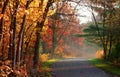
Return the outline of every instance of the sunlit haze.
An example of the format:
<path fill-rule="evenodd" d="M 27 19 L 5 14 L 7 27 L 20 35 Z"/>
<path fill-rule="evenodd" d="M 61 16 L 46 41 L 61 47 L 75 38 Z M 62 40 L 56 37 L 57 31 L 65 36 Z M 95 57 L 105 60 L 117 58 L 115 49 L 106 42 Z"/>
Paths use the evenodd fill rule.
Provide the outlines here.
<path fill-rule="evenodd" d="M 80 2 L 79 4 L 73 3 L 75 2 L 70 2 L 74 8 L 75 9 L 79 10 L 78 11 L 78 17 L 80 20 L 80 24 L 84 24 L 90 22 L 92 22 L 93 18 L 92 13 L 93 12 L 95 16 L 97 16 L 97 12 L 93 11 L 92 11 L 90 7 L 88 7 L 89 5 L 85 2 Z M 83 4 L 84 4 L 84 5 L 83 6 Z M 86 5 L 87 5 L 87 6 L 86 7 Z"/>

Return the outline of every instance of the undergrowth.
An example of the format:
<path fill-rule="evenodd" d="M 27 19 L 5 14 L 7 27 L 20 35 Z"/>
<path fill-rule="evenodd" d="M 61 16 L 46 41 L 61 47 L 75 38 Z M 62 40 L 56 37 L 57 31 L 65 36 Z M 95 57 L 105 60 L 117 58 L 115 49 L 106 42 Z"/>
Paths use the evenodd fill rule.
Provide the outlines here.
<path fill-rule="evenodd" d="M 111 74 L 120 76 L 120 68 L 119 68 L 108 62 L 103 62 L 102 60 L 96 59 L 90 59 L 89 61 L 95 66 L 102 69 L 107 72 L 111 73 Z"/>

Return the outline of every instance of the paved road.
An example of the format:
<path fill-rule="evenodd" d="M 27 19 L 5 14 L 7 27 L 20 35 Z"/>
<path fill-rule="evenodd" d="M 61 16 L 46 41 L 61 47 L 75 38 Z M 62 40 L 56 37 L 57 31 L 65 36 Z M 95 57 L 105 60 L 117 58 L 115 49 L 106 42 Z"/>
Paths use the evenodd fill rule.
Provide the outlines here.
<path fill-rule="evenodd" d="M 52 77 L 115 77 L 117 76 L 113 76 L 107 73 L 102 70 L 95 67 L 86 59 L 66 59 L 59 61 L 53 64 L 52 69 L 53 67 L 52 72 L 54 76 Z"/>

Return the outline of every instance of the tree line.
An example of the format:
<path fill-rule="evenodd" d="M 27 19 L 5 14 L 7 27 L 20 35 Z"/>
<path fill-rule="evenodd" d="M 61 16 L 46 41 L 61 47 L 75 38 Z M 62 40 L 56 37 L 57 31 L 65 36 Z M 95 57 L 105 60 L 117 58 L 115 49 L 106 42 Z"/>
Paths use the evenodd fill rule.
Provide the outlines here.
<path fill-rule="evenodd" d="M 0 0 L 0 25 L 0 63 L 2 68 L 4 65 L 9 66 L 16 74 L 16 71 L 22 73 L 20 70 L 29 71 L 29 72 L 32 71 L 34 77 L 35 76 L 36 77 L 37 73 L 41 63 L 40 62 L 40 54 L 44 53 L 48 53 L 52 55 L 53 55 L 57 52 L 55 51 L 63 51 L 64 47 L 63 46 L 64 41 L 64 37 L 72 32 L 70 28 L 71 27 L 79 24 L 79 19 L 77 19 L 77 14 L 76 16 L 77 11 L 75 11 L 69 1 L 47 0 Z M 31 71 L 29 67 L 31 67 L 32 70 Z M 7 65 L 6 63 L 7 61 Z"/>
<path fill-rule="evenodd" d="M 113 62 L 118 63 L 120 62 L 120 48 L 119 50 L 120 44 L 120 20 L 119 22 L 120 18 L 120 1 L 118 0 L 91 0 L 91 5 L 88 4 L 88 5 L 91 9 L 91 15 L 92 13 L 94 23 L 90 24 L 88 27 L 83 30 L 86 33 L 81 35 L 79 35 L 77 36 L 83 37 L 87 37 L 87 40 L 95 43 L 99 45 L 103 48 L 104 54 L 103 58 L 105 61 L 109 61 Z M 98 14 L 96 17 L 93 11 L 96 11 Z"/>

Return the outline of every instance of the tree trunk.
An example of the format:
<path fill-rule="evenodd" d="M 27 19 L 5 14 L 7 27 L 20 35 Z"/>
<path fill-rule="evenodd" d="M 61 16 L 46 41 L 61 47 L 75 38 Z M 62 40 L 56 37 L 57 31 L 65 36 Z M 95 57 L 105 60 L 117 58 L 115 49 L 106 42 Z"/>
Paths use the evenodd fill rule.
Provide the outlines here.
<path fill-rule="evenodd" d="M 23 21 L 20 32 L 18 39 L 19 37 L 17 48 L 17 56 L 18 68 L 19 70 L 20 64 L 21 55 L 22 51 L 21 53 L 22 42 L 22 39 L 24 39 L 24 32 L 26 21 L 26 15 L 24 15 L 23 20 Z"/>
<path fill-rule="evenodd" d="M 110 57 L 112 46 L 112 32 L 110 35 L 110 41 L 109 39 L 110 45 L 109 43 L 109 48 L 108 59 Z"/>
<path fill-rule="evenodd" d="M 53 34 L 52 37 L 53 35 L 52 40 L 52 50 L 51 53 L 53 57 L 54 55 L 55 50 L 56 46 L 56 26 L 54 21 L 53 19 L 52 26 L 53 30 Z"/>
<path fill-rule="evenodd" d="M 18 65 L 18 70 L 20 68 L 21 56 L 22 52 L 20 51 L 24 51 L 22 49 L 24 41 L 24 33 L 25 29 L 26 21 L 27 14 L 24 14 L 22 23 L 19 35 L 18 45 L 17 46 L 17 55 L 18 59 L 17 57 Z M 29 5 L 32 1 L 33 0 L 29 1 L 31 0 L 28 0 L 26 4 L 25 9 L 28 10 Z"/>
<path fill-rule="evenodd" d="M 32 36 L 34 32 L 34 29 L 33 29 L 30 34 L 30 35 L 27 39 L 25 43 L 26 48 L 25 46 L 25 52 L 29 51 L 28 50 L 29 44 L 31 40 Z"/>
<path fill-rule="evenodd" d="M 41 43 L 42 45 L 43 53 L 48 53 L 46 50 L 46 42 L 42 41 Z"/>
<path fill-rule="evenodd" d="M 40 49 L 40 38 L 41 40 L 39 29 L 38 31 L 39 27 L 40 24 L 37 24 L 37 28 L 38 28 L 36 31 L 36 37 L 37 35 L 35 45 L 34 58 L 34 67 L 32 68 L 36 69 L 38 65 L 39 59 L 39 57 L 40 53 L 39 55 Z"/>
<path fill-rule="evenodd" d="M 4 56 L 5 58 L 5 51 L 4 53 L 5 49 L 5 41 L 4 37 L 5 39 L 5 34 L 3 33 L 2 46 L 2 61 L 6 60 L 5 59 Z"/>
<path fill-rule="evenodd" d="M 13 30 L 12 32 L 13 28 L 13 23 L 11 22 L 10 27 L 9 35 L 10 34 L 9 40 L 9 44 L 8 55 L 8 60 L 12 60 L 12 55 L 13 57 L 12 53 L 13 41 Z M 11 21 L 12 21 L 13 21 L 13 17 L 11 17 Z"/>
<path fill-rule="evenodd" d="M 2 40 L 2 37 L 4 25 L 5 19 L 4 21 L 4 17 L 3 15 L 0 21 L 0 44 Z M 9 2 L 9 0 L 6 0 L 4 3 L 1 14 L 4 15 L 8 4 Z"/>
<path fill-rule="evenodd" d="M 12 15 L 14 15 L 13 20 L 13 52 L 12 52 L 14 56 L 12 57 L 13 63 L 13 70 L 17 69 L 16 68 L 16 29 L 17 23 L 17 19 L 16 15 L 17 17 L 17 12 L 19 4 L 19 1 L 17 0 L 15 6 L 14 10 L 14 14 Z"/>
<path fill-rule="evenodd" d="M 109 33 L 109 45 L 108 56 L 108 60 L 109 58 L 111 53 L 113 41 L 113 28 L 114 30 L 112 22 L 113 15 L 113 11 L 114 11 L 111 5 L 110 10 L 110 15 L 109 20 L 110 18 L 109 26 L 109 30 L 110 28 Z"/>
<path fill-rule="evenodd" d="M 103 5 L 104 12 L 103 17 L 103 24 L 102 25 L 104 29 L 103 31 L 103 35 L 100 35 L 100 32 L 97 21 L 96 20 L 94 13 L 92 12 L 93 20 L 94 18 L 95 23 L 98 33 L 99 36 L 102 43 L 103 48 L 104 52 L 104 59 L 106 62 L 107 56 L 107 41 L 106 43 L 107 39 L 105 36 L 106 32 L 105 34 L 106 30 L 105 26 L 106 18 L 106 0 L 104 0 Z M 91 6 L 92 11 L 93 10 L 93 7 Z"/>
<path fill-rule="evenodd" d="M 39 49 L 41 37 L 40 32 L 42 32 L 42 29 L 44 25 L 44 23 L 46 19 L 49 9 L 50 5 L 51 7 L 52 1 L 53 0 L 49 0 L 49 3 L 48 1 L 46 7 L 42 16 L 42 21 L 38 22 L 36 28 L 36 41 L 35 46 L 34 59 L 34 64 L 33 68 L 36 69 L 38 65 L 39 59 Z"/>

